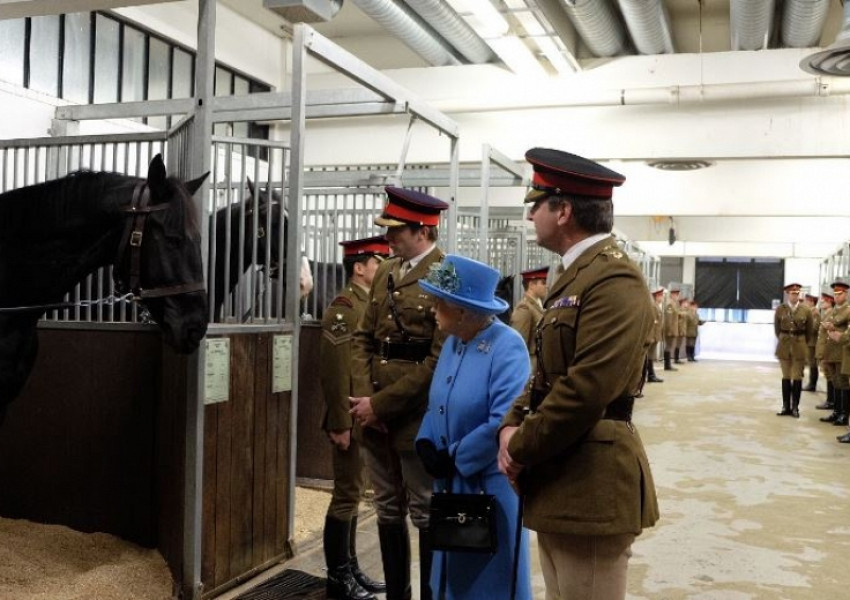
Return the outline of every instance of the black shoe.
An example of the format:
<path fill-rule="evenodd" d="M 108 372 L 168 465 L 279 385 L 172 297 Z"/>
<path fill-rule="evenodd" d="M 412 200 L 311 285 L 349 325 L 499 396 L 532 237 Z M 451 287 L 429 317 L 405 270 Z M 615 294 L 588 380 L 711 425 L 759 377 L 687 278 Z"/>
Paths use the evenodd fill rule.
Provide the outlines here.
<path fill-rule="evenodd" d="M 848 432 L 841 436 L 837 436 L 837 440 L 841 443 L 850 443 L 850 432 Z"/>
<path fill-rule="evenodd" d="M 793 408 L 791 411 L 791 416 L 793 416 L 795 418 L 799 418 L 800 416 L 799 411 L 797 408 Z"/>
<path fill-rule="evenodd" d="M 814 386 L 810 385 L 803 388 L 803 391 L 810 392 L 815 392 L 816 390 L 816 388 Z"/>
<path fill-rule="evenodd" d="M 833 423 L 838 417 L 838 415 L 834 412 L 829 415 L 825 417 L 820 418 L 819 421 L 827 423 Z"/>
<path fill-rule="evenodd" d="M 356 558 L 352 558 L 350 565 L 350 569 L 353 576 L 360 586 L 370 592 L 377 593 L 384 593 L 386 590 L 386 584 L 372 579 L 360 569 L 358 562 Z"/>
<path fill-rule="evenodd" d="M 848 426 L 848 414 L 840 414 L 832 423 L 833 426 Z"/>
<path fill-rule="evenodd" d="M 329 569 L 326 587 L 326 594 L 328 599 L 337 600 L 377 600 L 377 598 L 359 584 L 352 574 L 348 566 L 348 565 L 330 570 Z"/>
<path fill-rule="evenodd" d="M 785 408 L 780 411 L 781 412 L 776 413 L 777 416 L 792 416 L 792 412 L 789 408 Z"/>
<path fill-rule="evenodd" d="M 662 383 L 664 380 L 660 378 L 653 374 L 650 374 L 647 379 L 646 381 L 652 383 Z"/>
<path fill-rule="evenodd" d="M 816 404 L 815 409 L 820 410 L 833 410 L 834 408 L 834 404 L 835 403 L 831 404 L 827 402 L 823 402 L 825 403 L 817 405 Z"/>

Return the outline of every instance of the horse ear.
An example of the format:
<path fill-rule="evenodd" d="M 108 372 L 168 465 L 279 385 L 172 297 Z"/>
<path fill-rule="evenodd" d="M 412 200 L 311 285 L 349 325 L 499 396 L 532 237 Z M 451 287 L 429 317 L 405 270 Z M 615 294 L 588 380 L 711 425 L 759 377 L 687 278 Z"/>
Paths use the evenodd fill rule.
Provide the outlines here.
<path fill-rule="evenodd" d="M 201 176 L 193 180 L 185 182 L 185 186 L 190 196 L 195 194 L 195 193 L 201 186 L 206 178 L 209 176 L 210 172 L 209 171 Z"/>
<path fill-rule="evenodd" d="M 164 196 L 167 185 L 167 178 L 165 166 L 161 154 L 157 154 L 152 160 L 150 164 L 147 179 L 148 185 L 154 193 L 154 196 L 160 198 Z"/>

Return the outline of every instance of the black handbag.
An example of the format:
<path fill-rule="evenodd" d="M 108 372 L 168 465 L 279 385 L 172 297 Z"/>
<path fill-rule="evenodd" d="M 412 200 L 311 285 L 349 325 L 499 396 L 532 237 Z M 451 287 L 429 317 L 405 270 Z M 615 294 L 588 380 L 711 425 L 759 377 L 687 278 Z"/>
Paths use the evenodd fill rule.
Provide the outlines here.
<path fill-rule="evenodd" d="M 497 514 L 496 499 L 494 495 L 483 493 L 467 493 L 435 492 L 431 497 L 429 530 L 431 546 L 435 550 L 456 552 L 495 553 L 497 549 L 497 531 L 496 522 Z M 451 489 L 450 479 L 447 488 Z"/>

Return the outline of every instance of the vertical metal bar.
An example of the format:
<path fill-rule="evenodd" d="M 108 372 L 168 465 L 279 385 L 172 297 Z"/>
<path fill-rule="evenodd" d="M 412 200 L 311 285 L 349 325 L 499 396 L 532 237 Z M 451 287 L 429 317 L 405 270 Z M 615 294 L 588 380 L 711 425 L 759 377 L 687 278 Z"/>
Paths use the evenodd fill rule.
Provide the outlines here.
<path fill-rule="evenodd" d="M 289 233 L 287 241 L 287 253 L 289 257 L 295 257 L 300 255 L 302 211 L 301 200 L 303 195 L 304 141 L 306 122 L 306 46 L 309 30 L 304 24 L 297 24 L 294 29 L 293 54 L 291 141 L 291 160 L 289 193 L 289 213 L 291 221 L 294 225 Z M 288 312 L 291 316 L 293 325 L 292 354 L 290 428 L 289 484 L 287 508 L 288 515 L 287 528 L 290 540 L 295 528 L 295 483 L 297 444 L 298 400 L 299 396 L 298 363 L 301 327 L 301 319 L 299 313 L 299 269 L 289 268 L 286 273 L 287 279 Z"/>
<path fill-rule="evenodd" d="M 287 241 L 287 227 L 286 204 L 291 195 L 287 193 L 288 185 L 288 172 L 287 168 L 289 149 L 285 147 L 281 149 L 280 173 L 281 189 L 281 205 L 275 213 L 278 220 L 278 275 L 276 283 L 276 307 L 277 323 L 285 320 L 287 316 L 285 308 L 286 300 L 284 293 L 287 276 L 287 266 L 285 262 L 285 253 Z"/>
<path fill-rule="evenodd" d="M 448 210 L 447 237 L 447 251 L 455 254 L 457 246 L 457 215 L 458 211 L 457 202 L 457 197 L 459 185 L 459 141 L 458 137 L 451 137 L 450 162 L 449 208 Z"/>
<path fill-rule="evenodd" d="M 210 322 L 218 322 L 224 315 L 215 314 L 217 300 L 226 300 L 226 298 L 220 299 L 216 297 L 217 276 L 216 271 L 219 260 L 223 260 L 229 255 L 226 250 L 224 256 L 219 257 L 217 252 L 218 236 L 218 205 L 216 187 L 216 183 L 218 179 L 218 158 L 217 143 L 213 141 L 212 154 L 212 173 L 211 200 L 207 197 L 203 198 L 202 203 L 210 205 L 210 211 L 208 236 L 209 240 L 208 259 L 208 295 L 210 299 L 209 307 L 210 315 Z M 225 232 L 225 245 L 229 247 L 230 204 L 226 204 L 225 216 L 227 228 Z M 227 295 L 227 285 L 229 269 L 229 262 L 224 263 L 224 278 L 223 295 Z"/>
<path fill-rule="evenodd" d="M 489 196 L 491 165 L 491 148 L 489 144 L 483 144 L 482 149 L 481 176 L 481 202 L 479 220 L 479 261 L 485 263 L 489 263 Z"/>

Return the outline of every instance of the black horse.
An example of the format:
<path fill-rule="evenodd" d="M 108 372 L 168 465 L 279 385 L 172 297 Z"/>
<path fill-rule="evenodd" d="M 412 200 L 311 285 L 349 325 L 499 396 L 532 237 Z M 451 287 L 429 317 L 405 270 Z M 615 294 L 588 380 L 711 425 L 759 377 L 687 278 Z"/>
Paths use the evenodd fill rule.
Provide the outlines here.
<path fill-rule="evenodd" d="M 203 269 L 197 213 L 191 198 L 206 176 L 187 183 L 168 177 L 161 156 L 157 155 L 150 164 L 147 180 L 114 173 L 82 171 L 54 180 L 0 194 L 0 422 L 6 408 L 19 394 L 33 366 L 37 351 L 36 322 L 47 309 L 61 304 L 63 297 L 91 272 L 111 264 L 117 291 L 133 293 L 146 307 L 162 331 L 165 341 L 181 353 L 192 353 L 207 333 L 207 297 L 203 282 Z"/>
<path fill-rule="evenodd" d="M 495 292 L 495 296 L 504 300 L 508 303 L 508 309 L 496 316 L 506 324 L 510 324 L 510 320 L 513 308 L 514 300 L 514 275 L 508 275 L 501 278 L 498 283 Z"/>

